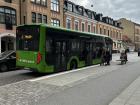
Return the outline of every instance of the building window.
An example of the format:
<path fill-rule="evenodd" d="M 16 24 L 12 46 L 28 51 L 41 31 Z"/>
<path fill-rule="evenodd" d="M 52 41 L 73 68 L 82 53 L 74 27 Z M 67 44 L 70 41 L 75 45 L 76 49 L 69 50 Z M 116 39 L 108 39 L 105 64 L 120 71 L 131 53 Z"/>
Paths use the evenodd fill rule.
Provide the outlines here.
<path fill-rule="evenodd" d="M 88 25 L 88 32 L 91 32 L 91 27 L 92 26 Z"/>
<path fill-rule="evenodd" d="M 31 0 L 31 2 L 37 4 L 47 6 L 47 0 Z"/>
<path fill-rule="evenodd" d="M 66 22 L 66 27 L 67 29 L 71 29 L 71 19 L 68 19 L 67 17 Z"/>
<path fill-rule="evenodd" d="M 75 21 L 75 30 L 78 31 L 79 29 L 79 22 L 77 21 Z"/>
<path fill-rule="evenodd" d="M 51 10 L 58 12 L 59 12 L 59 0 L 51 0 Z"/>
<path fill-rule="evenodd" d="M 41 0 L 41 4 L 45 6 L 47 6 L 47 0 Z"/>
<path fill-rule="evenodd" d="M 43 15 L 43 23 L 47 23 L 47 16 L 45 15 Z"/>
<path fill-rule="evenodd" d="M 68 8 L 67 6 L 69 12 L 70 10 L 72 13 L 73 9 L 73 5 L 69 3 L 68 4 Z"/>
<path fill-rule="evenodd" d="M 16 25 L 16 11 L 14 9 L 7 7 L 0 7 L 0 23 L 5 24 L 9 24 Z"/>
<path fill-rule="evenodd" d="M 118 33 L 117 31 L 116 39 L 118 39 Z"/>
<path fill-rule="evenodd" d="M 37 5 L 38 4 L 41 4 L 41 0 L 36 0 Z"/>
<path fill-rule="evenodd" d="M 110 31 L 108 29 L 108 37 L 110 35 Z"/>
<path fill-rule="evenodd" d="M 5 23 L 5 13 L 4 8 L 0 8 L 0 23 Z"/>
<path fill-rule="evenodd" d="M 32 12 L 32 23 L 36 23 L 36 13 Z"/>
<path fill-rule="evenodd" d="M 86 31 L 85 30 L 85 25 L 86 24 L 82 23 L 82 32 Z"/>
<path fill-rule="evenodd" d="M 94 25 L 93 29 L 94 28 L 93 32 L 96 33 L 96 27 Z"/>
<path fill-rule="evenodd" d="M 59 27 L 60 25 L 60 20 L 56 19 L 51 19 L 51 25 L 54 26 Z"/>
<path fill-rule="evenodd" d="M 23 16 L 23 23 L 26 24 L 26 18 L 27 17 Z"/>
<path fill-rule="evenodd" d="M 38 23 L 42 23 L 42 14 L 38 14 Z"/>
<path fill-rule="evenodd" d="M 36 0 L 31 0 L 31 2 L 36 3 Z"/>
<path fill-rule="evenodd" d="M 104 35 L 106 35 L 106 29 L 104 29 Z"/>
<path fill-rule="evenodd" d="M 102 34 L 102 28 L 100 28 L 100 34 Z"/>
<path fill-rule="evenodd" d="M 120 40 L 122 40 L 122 34 L 120 32 Z"/>
<path fill-rule="evenodd" d="M 5 2 L 12 3 L 12 0 L 5 0 Z"/>
<path fill-rule="evenodd" d="M 111 30 L 110 36 L 112 39 L 112 32 Z"/>
<path fill-rule="evenodd" d="M 79 12 L 82 16 L 83 14 L 83 8 L 81 7 L 79 7 Z"/>

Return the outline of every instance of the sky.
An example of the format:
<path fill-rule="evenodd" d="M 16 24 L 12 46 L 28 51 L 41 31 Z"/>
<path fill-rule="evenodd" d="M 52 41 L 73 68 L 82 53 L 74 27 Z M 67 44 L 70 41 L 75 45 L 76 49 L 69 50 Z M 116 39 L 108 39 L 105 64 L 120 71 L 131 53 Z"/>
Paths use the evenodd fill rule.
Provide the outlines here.
<path fill-rule="evenodd" d="M 114 19 L 114 20 L 118 20 L 120 18 L 127 18 L 127 20 L 131 20 L 132 21 L 140 24 L 140 0 L 69 0 L 79 5 L 85 6 L 84 7 L 94 11 L 98 13 L 102 13 L 104 17 L 105 16 L 108 16 Z M 93 6 L 93 7 L 91 6 L 92 4 Z"/>

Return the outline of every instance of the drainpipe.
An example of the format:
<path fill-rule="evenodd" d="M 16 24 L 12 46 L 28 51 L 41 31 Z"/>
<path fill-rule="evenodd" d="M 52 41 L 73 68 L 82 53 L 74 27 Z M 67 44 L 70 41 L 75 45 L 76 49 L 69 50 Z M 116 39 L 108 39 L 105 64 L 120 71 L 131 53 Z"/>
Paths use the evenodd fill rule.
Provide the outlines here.
<path fill-rule="evenodd" d="M 20 13 L 20 26 L 21 24 L 21 8 L 22 0 L 20 0 L 20 6 L 19 4 L 20 11 L 19 15 Z"/>
<path fill-rule="evenodd" d="M 1 36 L 0 38 L 0 54 L 1 52 Z"/>

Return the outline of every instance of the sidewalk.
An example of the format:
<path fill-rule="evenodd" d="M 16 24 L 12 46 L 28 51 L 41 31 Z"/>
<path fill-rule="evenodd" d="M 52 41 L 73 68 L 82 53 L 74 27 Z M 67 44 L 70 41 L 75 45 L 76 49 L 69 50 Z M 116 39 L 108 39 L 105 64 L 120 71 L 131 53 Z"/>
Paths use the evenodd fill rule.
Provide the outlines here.
<path fill-rule="evenodd" d="M 140 77 L 139 77 L 127 88 L 125 89 L 127 90 L 125 90 L 116 98 L 108 105 L 140 105 Z"/>
<path fill-rule="evenodd" d="M 47 98 L 53 94 L 60 92 L 68 88 L 78 84 L 91 78 L 96 78 L 105 74 L 111 72 L 120 68 L 121 66 L 114 67 L 116 66 L 114 65 L 110 66 L 106 66 L 94 67 L 94 66 L 90 68 L 82 68 L 86 70 L 82 70 L 78 71 L 76 70 L 75 72 L 71 71 L 70 73 L 60 75 L 52 76 L 54 77 L 44 78 L 44 79 L 41 77 L 37 79 L 21 81 L 21 82 L 10 84 L 4 86 L 0 86 L 0 105 L 39 105 L 41 104 L 36 104 L 36 102 L 42 102 L 42 100 L 46 100 Z"/>

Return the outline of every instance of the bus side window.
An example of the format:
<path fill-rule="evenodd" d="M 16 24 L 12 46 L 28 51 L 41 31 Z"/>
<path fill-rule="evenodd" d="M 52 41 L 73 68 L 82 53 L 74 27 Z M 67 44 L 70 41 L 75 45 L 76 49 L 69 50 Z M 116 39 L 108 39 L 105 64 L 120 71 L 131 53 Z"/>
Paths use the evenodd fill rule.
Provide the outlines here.
<path fill-rule="evenodd" d="M 71 47 L 72 45 L 71 50 L 74 51 L 79 51 L 79 46 L 80 48 L 79 41 L 77 40 L 72 40 L 72 41 L 71 45 L 72 43 Z"/>
<path fill-rule="evenodd" d="M 52 52 L 52 40 L 48 39 L 47 41 L 46 39 L 46 51 L 50 53 Z"/>

